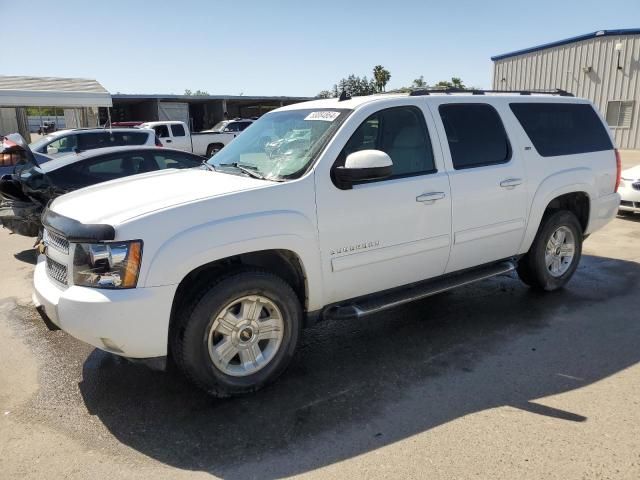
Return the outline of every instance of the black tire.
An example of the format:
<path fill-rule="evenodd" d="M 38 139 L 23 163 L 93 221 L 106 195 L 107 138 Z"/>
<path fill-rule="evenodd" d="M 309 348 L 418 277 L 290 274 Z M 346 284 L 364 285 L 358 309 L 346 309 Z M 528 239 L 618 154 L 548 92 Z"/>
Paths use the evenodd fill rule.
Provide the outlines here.
<path fill-rule="evenodd" d="M 553 291 L 564 287 L 574 274 L 581 258 L 583 235 L 581 224 L 575 215 L 569 211 L 560 211 L 544 216 L 538 231 L 529 251 L 520 259 L 517 270 L 518 275 L 523 282 L 533 288 L 545 291 Z M 546 264 L 545 259 L 546 247 L 553 233 L 560 227 L 567 227 L 573 235 L 575 245 L 573 257 L 568 269 L 561 276 L 553 276 Z"/>
<path fill-rule="evenodd" d="M 618 210 L 618 215 L 620 216 L 629 217 L 634 215 L 634 211 Z"/>
<path fill-rule="evenodd" d="M 206 287 L 178 313 L 176 328 L 172 329 L 171 349 L 177 366 L 193 383 L 211 395 L 221 398 L 253 392 L 272 382 L 282 374 L 293 357 L 300 336 L 303 315 L 300 301 L 289 284 L 279 277 L 267 271 L 255 269 L 232 272 L 222 276 Z M 228 375 L 217 367 L 209 355 L 208 344 L 208 335 L 217 314 L 229 303 L 248 295 L 260 295 L 266 297 L 276 305 L 282 314 L 283 324 L 283 337 L 279 347 L 271 360 L 257 372 L 244 376 Z"/>
<path fill-rule="evenodd" d="M 223 147 L 218 144 L 214 144 L 208 146 L 206 154 L 207 157 L 210 157 L 214 155 L 219 152 L 222 148 Z"/>

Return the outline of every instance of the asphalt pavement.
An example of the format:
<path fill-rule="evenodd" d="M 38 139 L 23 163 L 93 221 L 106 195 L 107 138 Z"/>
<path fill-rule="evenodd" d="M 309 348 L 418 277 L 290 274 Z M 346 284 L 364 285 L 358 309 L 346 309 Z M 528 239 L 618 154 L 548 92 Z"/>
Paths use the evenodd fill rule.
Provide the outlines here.
<path fill-rule="evenodd" d="M 562 291 L 542 295 L 529 290 L 513 276 L 503 276 L 465 287 L 366 320 L 322 323 L 304 332 L 302 343 L 292 365 L 277 383 L 251 396 L 225 400 L 210 399 L 173 371 L 157 372 L 83 344 L 63 332 L 48 332 L 30 302 L 30 279 L 35 257 L 30 240 L 0 231 L 0 478 L 150 478 L 217 477 L 234 479 L 291 477 L 326 478 L 639 479 L 640 475 L 640 322 L 638 307 L 640 280 L 640 218 L 618 218 L 585 242 L 583 260 L 572 282 Z"/>

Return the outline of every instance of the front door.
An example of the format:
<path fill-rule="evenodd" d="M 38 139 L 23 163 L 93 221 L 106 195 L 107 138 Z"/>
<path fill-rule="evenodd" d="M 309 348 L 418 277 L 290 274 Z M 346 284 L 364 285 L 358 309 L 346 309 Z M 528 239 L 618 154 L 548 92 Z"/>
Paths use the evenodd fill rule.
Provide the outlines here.
<path fill-rule="evenodd" d="M 499 113 L 494 106 L 476 101 L 468 103 L 453 103 L 445 101 L 434 107 L 433 116 L 440 119 L 439 126 L 445 150 L 445 157 L 448 165 L 451 188 L 452 202 L 453 243 L 447 272 L 452 272 L 506 258 L 517 254 L 526 227 L 527 199 L 524 178 L 525 174 L 519 146 L 512 142 L 507 134 Z"/>
<path fill-rule="evenodd" d="M 433 121 L 425 112 L 416 99 L 407 99 L 407 104 L 378 111 L 356 111 L 350 121 L 360 126 L 349 137 L 332 168 L 342 164 L 348 154 L 361 150 L 374 149 L 386 152 L 393 161 L 393 173 L 390 178 L 354 185 L 352 189 L 341 190 L 328 178 L 324 178 L 326 171 L 316 170 L 316 187 L 318 224 L 327 304 L 406 284 L 443 274 L 449 254 L 451 198 L 448 177 L 444 167 L 437 137 L 430 134 L 434 132 Z"/>

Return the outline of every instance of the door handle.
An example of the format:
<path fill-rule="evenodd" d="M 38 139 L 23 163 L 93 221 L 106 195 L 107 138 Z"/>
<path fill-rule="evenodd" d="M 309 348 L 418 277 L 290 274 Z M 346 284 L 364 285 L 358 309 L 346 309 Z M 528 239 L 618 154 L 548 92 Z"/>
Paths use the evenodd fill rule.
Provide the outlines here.
<path fill-rule="evenodd" d="M 432 204 L 436 201 L 439 200 L 444 199 L 446 195 L 445 194 L 444 192 L 429 192 L 431 193 L 426 193 L 418 196 L 417 198 L 416 196 L 416 201 L 421 203 L 428 204 Z"/>
<path fill-rule="evenodd" d="M 504 180 L 500 182 L 500 186 L 503 188 L 512 189 L 522 184 L 522 179 L 518 178 L 510 178 Z"/>
<path fill-rule="evenodd" d="M 169 139 L 168 139 L 164 141 L 168 142 L 166 143 L 170 143 L 173 141 Z"/>

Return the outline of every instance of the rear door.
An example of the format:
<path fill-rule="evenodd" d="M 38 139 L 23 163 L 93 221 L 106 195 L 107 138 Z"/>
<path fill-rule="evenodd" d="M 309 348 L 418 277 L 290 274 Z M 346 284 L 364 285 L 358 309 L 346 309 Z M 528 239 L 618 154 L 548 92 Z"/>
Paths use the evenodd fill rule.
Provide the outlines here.
<path fill-rule="evenodd" d="M 170 129 L 172 137 L 173 142 L 171 146 L 173 148 L 185 151 L 191 151 L 191 145 L 190 140 L 185 128 L 183 124 L 171 124 Z"/>
<path fill-rule="evenodd" d="M 525 174 L 519 146 L 514 141 L 516 135 L 509 135 L 502 120 L 500 110 L 507 107 L 474 101 L 467 103 L 453 102 L 449 99 L 439 99 L 433 105 L 435 117 L 440 131 L 449 171 L 452 201 L 452 221 L 453 243 L 446 272 L 452 272 L 516 255 L 525 231 L 527 212 L 527 194 L 524 178 Z"/>

